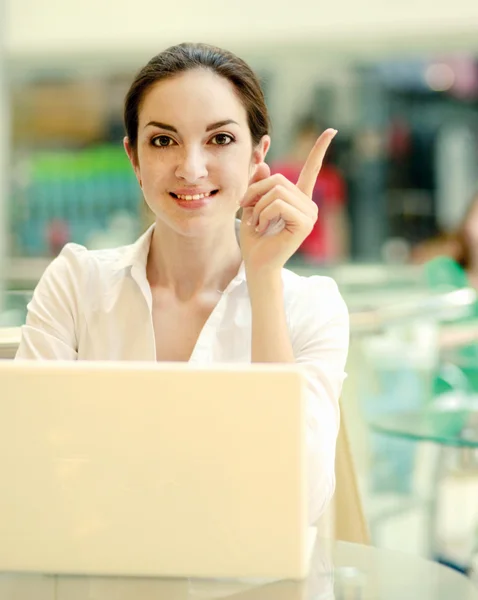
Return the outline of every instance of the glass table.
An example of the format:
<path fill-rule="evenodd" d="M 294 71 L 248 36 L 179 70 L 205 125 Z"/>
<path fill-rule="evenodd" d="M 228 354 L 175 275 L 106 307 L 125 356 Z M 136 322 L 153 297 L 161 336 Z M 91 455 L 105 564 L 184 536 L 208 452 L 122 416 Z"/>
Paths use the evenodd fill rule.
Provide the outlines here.
<path fill-rule="evenodd" d="M 461 408 L 442 410 L 435 408 L 393 413 L 379 416 L 369 420 L 369 424 L 375 432 L 414 441 L 426 441 L 449 447 L 472 448 L 478 449 L 478 408 L 471 410 Z"/>
<path fill-rule="evenodd" d="M 401 303 L 376 310 L 375 322 L 363 327 L 364 334 L 356 341 L 359 359 L 357 369 L 357 394 L 366 429 L 367 453 L 365 457 L 367 468 L 366 490 L 369 496 L 369 525 L 376 540 L 383 523 L 399 516 L 419 516 L 421 524 L 424 517 L 426 552 L 433 557 L 438 555 L 437 517 L 438 501 L 438 487 L 450 462 L 469 466 L 478 456 L 478 405 L 462 368 L 453 360 L 444 361 L 440 344 L 443 330 L 469 316 L 476 301 L 476 291 L 464 289 L 432 296 L 422 301 Z M 434 445 L 433 449 L 419 447 L 413 442 L 427 442 Z M 418 543 L 423 546 L 421 537 Z"/>
<path fill-rule="evenodd" d="M 0 574 L 0 600 L 147 600 L 182 600 L 228 598 L 239 600 L 400 600 L 405 598 L 425 600 L 478 600 L 478 588 L 466 577 L 446 567 L 411 555 L 341 542 L 333 542 L 317 539 L 308 578 L 302 582 L 261 580 L 221 580 L 113 577 L 65 576 L 26 574 Z"/>
<path fill-rule="evenodd" d="M 441 398 L 430 405 L 417 410 L 391 413 L 370 418 L 368 422 L 372 431 L 391 437 L 418 442 L 427 442 L 435 444 L 439 448 L 436 463 L 433 470 L 432 495 L 428 502 L 429 510 L 429 517 L 427 521 L 427 535 L 429 555 L 438 558 L 440 554 L 438 529 L 439 531 L 438 515 L 439 511 L 441 482 L 447 473 L 451 459 L 456 463 L 456 454 L 450 454 L 458 449 L 461 453 L 460 458 L 460 471 L 465 472 L 469 471 L 475 473 L 478 465 L 478 404 L 475 397 L 470 397 L 464 402 L 454 400 L 452 394 L 449 401 L 450 407 L 440 406 L 440 402 L 446 405 L 448 395 L 444 394 Z M 478 536 L 474 544 L 478 548 Z"/>

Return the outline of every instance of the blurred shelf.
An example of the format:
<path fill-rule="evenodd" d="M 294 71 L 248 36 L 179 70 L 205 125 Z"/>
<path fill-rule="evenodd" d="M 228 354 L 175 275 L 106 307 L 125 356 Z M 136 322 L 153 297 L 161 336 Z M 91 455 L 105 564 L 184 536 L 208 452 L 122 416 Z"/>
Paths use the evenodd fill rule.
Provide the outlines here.
<path fill-rule="evenodd" d="M 8 262 L 6 266 L 5 280 L 7 281 L 7 286 L 13 289 L 20 287 L 23 288 L 33 289 L 36 285 L 53 258 L 11 258 Z"/>
<path fill-rule="evenodd" d="M 366 286 L 388 286 L 392 285 L 415 286 L 420 285 L 422 278 L 422 269 L 420 266 L 404 265 L 389 265 L 378 263 L 347 263 L 330 266 L 315 265 L 298 262 L 292 263 L 289 267 L 297 273 L 303 275 L 308 275 L 317 274 L 331 276 L 339 285 L 354 286 L 363 288 Z"/>

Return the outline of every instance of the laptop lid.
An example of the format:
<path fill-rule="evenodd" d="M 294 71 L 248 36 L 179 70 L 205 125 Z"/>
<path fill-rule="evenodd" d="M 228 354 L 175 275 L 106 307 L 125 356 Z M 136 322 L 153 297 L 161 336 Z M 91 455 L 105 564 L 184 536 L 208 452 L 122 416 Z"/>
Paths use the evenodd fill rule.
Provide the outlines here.
<path fill-rule="evenodd" d="M 0 468 L 3 492 L 0 496 L 0 570 L 81 574 L 219 577 L 262 577 L 301 578 L 307 575 L 309 546 L 307 523 L 303 378 L 293 365 L 263 365 L 199 367 L 186 364 L 149 363 L 0 361 Z"/>

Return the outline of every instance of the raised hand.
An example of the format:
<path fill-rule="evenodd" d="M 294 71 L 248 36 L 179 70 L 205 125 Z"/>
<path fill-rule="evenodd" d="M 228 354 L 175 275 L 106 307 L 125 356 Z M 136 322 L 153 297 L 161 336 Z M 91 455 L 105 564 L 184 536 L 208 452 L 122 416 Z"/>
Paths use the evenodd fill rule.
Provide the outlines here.
<path fill-rule="evenodd" d="M 243 210 L 241 229 L 241 247 L 246 270 L 268 270 L 281 269 L 311 232 L 318 217 L 318 207 L 312 199 L 313 191 L 327 150 L 337 131 L 329 128 L 318 139 L 305 162 L 296 185 L 280 174 L 270 175 L 270 168 L 264 163 L 258 166 L 256 173 L 241 203 Z"/>

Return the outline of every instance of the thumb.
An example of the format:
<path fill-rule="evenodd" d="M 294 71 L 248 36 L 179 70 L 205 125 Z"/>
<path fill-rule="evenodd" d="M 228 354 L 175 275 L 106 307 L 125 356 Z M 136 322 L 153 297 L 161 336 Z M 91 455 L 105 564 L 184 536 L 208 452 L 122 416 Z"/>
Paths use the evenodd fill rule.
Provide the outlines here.
<path fill-rule="evenodd" d="M 271 173 L 270 168 L 265 162 L 261 162 L 256 166 L 255 171 L 250 180 L 249 185 L 253 184 L 269 177 Z M 247 223 L 250 219 L 252 215 L 254 207 L 250 206 L 242 209 L 242 216 L 241 221 Z M 256 198 L 259 199 L 259 197 Z"/>
<path fill-rule="evenodd" d="M 255 172 L 250 180 L 250 184 L 252 184 L 267 178 L 271 175 L 271 171 L 269 165 L 264 162 L 260 162 L 256 167 Z"/>

